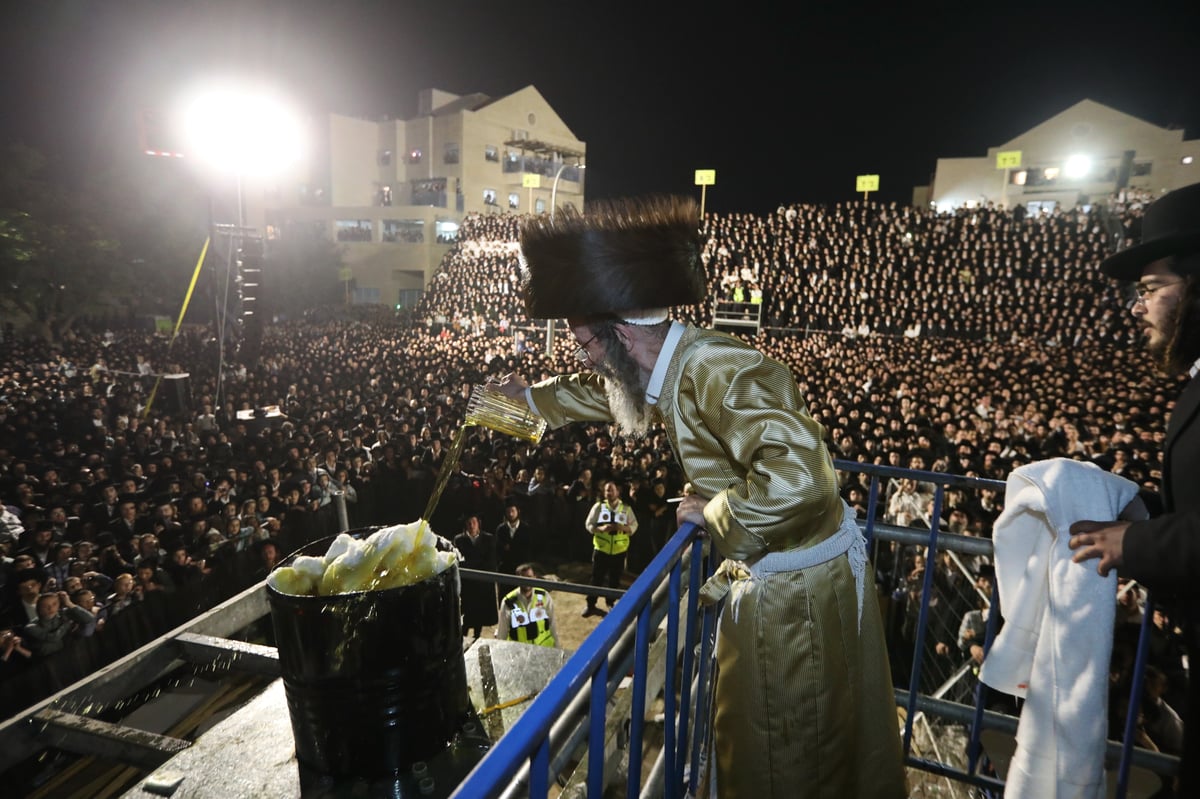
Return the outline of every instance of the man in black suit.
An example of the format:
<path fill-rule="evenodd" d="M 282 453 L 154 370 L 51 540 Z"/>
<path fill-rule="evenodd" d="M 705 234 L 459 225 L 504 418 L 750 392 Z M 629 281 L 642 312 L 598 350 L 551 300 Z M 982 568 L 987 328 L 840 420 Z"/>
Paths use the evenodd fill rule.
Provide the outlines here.
<path fill-rule="evenodd" d="M 119 515 L 105 527 L 106 531 L 111 533 L 114 541 L 121 553 L 127 560 L 132 561 L 137 554 L 134 547 L 134 538 L 153 532 L 153 525 L 150 519 L 139 514 L 136 501 L 130 496 L 122 496 L 119 506 Z"/>
<path fill-rule="evenodd" d="M 464 636 L 469 629 L 475 638 L 479 638 L 484 627 L 493 626 L 498 622 L 498 604 L 495 584 L 487 581 L 462 580 L 461 601 Z M 479 518 L 473 515 L 466 518 L 463 532 L 457 535 L 453 542 L 461 557 L 460 564 L 467 568 L 495 572 L 498 566 L 495 538 L 492 534 L 481 530 Z"/>
<path fill-rule="evenodd" d="M 1136 282 L 1132 311 L 1145 335 L 1147 349 L 1166 373 L 1189 376 L 1171 414 L 1165 441 L 1162 498 L 1164 512 L 1146 521 L 1079 521 L 1071 526 L 1071 545 L 1077 562 L 1097 558 L 1101 575 L 1116 567 L 1123 577 L 1134 579 L 1151 589 L 1156 599 L 1174 604 L 1183 615 L 1185 640 L 1192 662 L 1200 658 L 1200 511 L 1200 491 L 1196 491 L 1196 475 L 1200 473 L 1200 307 L 1200 183 L 1172 191 L 1149 206 L 1143 218 L 1141 243 L 1116 253 L 1101 264 L 1102 273 L 1112 278 Z M 1186 727 L 1177 796 L 1200 796 L 1200 685 L 1192 680 L 1183 714 Z"/>
<path fill-rule="evenodd" d="M 510 497 L 505 504 L 504 519 L 497 527 L 494 535 L 498 559 L 498 570 L 506 574 L 512 574 L 518 565 L 530 560 L 544 557 L 545 553 L 536 551 L 537 533 L 532 526 L 522 518 L 520 506 L 515 497 Z M 518 584 L 500 583 L 501 593 L 506 593 Z"/>
<path fill-rule="evenodd" d="M 103 528 L 120 518 L 119 506 L 120 498 L 117 482 L 109 481 L 103 484 L 100 489 L 101 493 L 100 501 L 96 502 L 92 507 L 92 513 L 93 521 L 98 528 Z"/>

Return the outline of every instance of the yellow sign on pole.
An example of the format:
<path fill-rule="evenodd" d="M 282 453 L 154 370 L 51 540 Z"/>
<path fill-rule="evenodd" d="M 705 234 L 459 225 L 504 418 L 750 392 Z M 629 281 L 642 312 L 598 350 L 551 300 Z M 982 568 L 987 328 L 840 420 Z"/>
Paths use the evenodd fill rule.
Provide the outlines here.
<path fill-rule="evenodd" d="M 1010 181 L 1011 170 L 1020 168 L 1022 164 L 1022 151 L 1018 150 L 1012 151 L 1002 151 L 997 153 L 996 164 L 996 169 L 1005 171 L 1001 189 L 1001 207 L 1007 209 L 1007 187 Z"/>
<path fill-rule="evenodd" d="M 541 174 L 523 174 L 522 179 L 522 186 L 528 189 L 528 212 L 533 214 L 534 206 L 534 189 L 541 187 Z"/>
<path fill-rule="evenodd" d="M 997 153 L 996 164 L 996 169 L 1008 169 L 1021 167 L 1022 161 L 1022 151 L 1016 150 L 1014 151 L 1003 151 Z"/>
<path fill-rule="evenodd" d="M 343 267 L 339 269 L 339 282 L 345 282 L 349 281 L 353 279 L 352 269 L 349 267 Z"/>
<path fill-rule="evenodd" d="M 705 211 L 706 197 L 706 190 L 709 185 L 715 185 L 715 178 L 716 172 L 712 169 L 696 169 L 695 174 L 694 183 L 702 188 L 702 192 L 700 214 L 700 218 L 703 219 Z"/>
<path fill-rule="evenodd" d="M 877 191 L 879 188 L 880 175 L 862 175 L 856 176 L 856 191 L 866 193 L 872 191 Z"/>

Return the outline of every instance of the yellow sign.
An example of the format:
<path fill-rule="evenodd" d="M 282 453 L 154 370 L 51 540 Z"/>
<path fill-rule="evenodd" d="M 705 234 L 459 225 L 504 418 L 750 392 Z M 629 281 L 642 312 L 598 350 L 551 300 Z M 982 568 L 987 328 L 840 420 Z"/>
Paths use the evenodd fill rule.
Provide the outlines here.
<path fill-rule="evenodd" d="M 522 187 L 527 188 L 540 188 L 541 184 L 541 175 L 537 174 L 524 174 L 522 180 Z"/>
<path fill-rule="evenodd" d="M 347 282 L 353 279 L 352 270 L 348 267 L 343 267 L 339 269 L 339 282 Z"/>
<path fill-rule="evenodd" d="M 1003 151 L 997 153 L 996 162 L 996 168 L 1000 169 L 1019 168 L 1022 164 L 1022 151 L 1017 150 L 1015 151 Z"/>
<path fill-rule="evenodd" d="M 701 186 L 715 185 L 715 170 L 707 170 L 699 169 L 695 171 L 695 181 L 694 185 Z"/>
<path fill-rule="evenodd" d="M 860 175 L 856 177 L 856 191 L 863 192 L 878 191 L 879 187 L 879 175 Z"/>

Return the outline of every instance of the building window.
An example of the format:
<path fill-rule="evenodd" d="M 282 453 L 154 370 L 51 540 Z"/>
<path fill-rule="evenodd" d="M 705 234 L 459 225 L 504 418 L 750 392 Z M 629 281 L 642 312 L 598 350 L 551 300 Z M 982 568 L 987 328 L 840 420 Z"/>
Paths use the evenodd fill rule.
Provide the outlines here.
<path fill-rule="evenodd" d="M 519 208 L 520 195 L 516 192 L 513 192 L 508 195 L 508 207 L 515 210 Z"/>
<path fill-rule="evenodd" d="M 379 205 L 387 207 L 392 205 L 392 190 L 390 186 L 382 186 L 379 191 L 378 198 Z"/>
<path fill-rule="evenodd" d="M 453 220 L 438 220 L 435 222 L 436 238 L 437 243 L 443 243 L 445 244 L 457 242 L 458 236 L 459 224 Z"/>
<path fill-rule="evenodd" d="M 495 190 L 490 188 L 485 188 L 483 191 L 483 204 L 489 206 L 493 206 L 497 205 L 497 194 Z"/>
<path fill-rule="evenodd" d="M 392 158 L 393 154 L 391 150 L 383 150 L 379 152 L 378 162 L 380 166 L 390 166 L 392 163 Z"/>
<path fill-rule="evenodd" d="M 371 242 L 373 238 L 373 226 L 370 219 L 352 219 L 350 220 L 339 220 L 335 221 L 336 240 L 340 242 Z"/>
<path fill-rule="evenodd" d="M 503 173 L 516 173 L 521 172 L 524 166 L 524 159 L 521 153 L 517 151 L 506 150 L 503 166 Z"/>
<path fill-rule="evenodd" d="M 1131 177 L 1145 177 L 1151 175 L 1152 171 L 1152 162 L 1134 162 L 1132 166 Z"/>
<path fill-rule="evenodd" d="M 424 243 L 424 222 L 419 219 L 400 220 L 396 219 L 384 219 L 382 223 L 382 241 L 386 243 Z"/>
<path fill-rule="evenodd" d="M 459 148 L 457 143 L 446 143 L 444 151 L 444 164 L 458 164 L 460 160 Z"/>
<path fill-rule="evenodd" d="M 1061 171 L 1059 167 L 1033 167 L 1025 170 L 1014 171 L 1010 179 L 1013 184 L 1027 187 L 1048 187 L 1057 185 Z"/>
<path fill-rule="evenodd" d="M 494 145 L 485 145 L 485 160 L 491 162 L 499 162 L 499 157 L 498 148 Z"/>
<path fill-rule="evenodd" d="M 430 179 L 415 180 L 411 182 L 411 197 L 409 205 L 446 207 L 447 198 L 446 194 L 447 188 L 447 182 L 445 178 L 434 178 Z"/>
<path fill-rule="evenodd" d="M 408 152 L 406 161 L 410 164 L 418 164 L 422 162 L 423 153 L 420 148 L 413 148 Z"/>
<path fill-rule="evenodd" d="M 286 219 L 280 225 L 277 220 L 274 224 L 278 238 L 293 241 L 300 241 L 311 242 L 323 240 L 328 240 L 328 229 L 325 222 L 318 220 L 302 220 Z"/>
<path fill-rule="evenodd" d="M 546 210 L 546 201 L 542 198 L 537 198 L 535 201 L 535 214 L 543 214 Z"/>
<path fill-rule="evenodd" d="M 356 305 L 379 305 L 381 297 L 380 289 L 376 287 L 361 287 L 355 286 L 353 290 L 352 299 L 352 303 Z"/>
<path fill-rule="evenodd" d="M 423 293 L 423 289 L 399 289 L 397 299 L 397 310 L 404 309 L 413 309 L 418 305 L 422 297 Z M 396 283 L 401 283 L 406 279 L 407 275 L 399 270 L 394 270 L 392 280 Z"/>

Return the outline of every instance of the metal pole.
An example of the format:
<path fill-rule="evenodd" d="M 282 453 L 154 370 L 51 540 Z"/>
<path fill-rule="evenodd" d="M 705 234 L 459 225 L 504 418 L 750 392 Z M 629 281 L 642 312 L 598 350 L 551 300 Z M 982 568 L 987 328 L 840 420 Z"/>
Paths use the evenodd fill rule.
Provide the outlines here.
<path fill-rule="evenodd" d="M 336 510 L 338 521 L 338 532 L 347 532 L 350 528 L 344 490 L 338 490 L 333 492 L 333 498 Z"/>
<path fill-rule="evenodd" d="M 556 206 L 556 196 L 558 183 L 562 173 L 568 165 L 564 163 L 559 166 L 553 178 L 551 198 L 550 218 L 553 222 Z"/>
<path fill-rule="evenodd" d="M 559 180 L 568 164 L 564 163 L 557 168 L 552 184 L 550 215 L 550 219 L 553 223 L 556 209 L 556 197 Z M 545 353 L 548 359 L 553 356 L 554 326 L 554 319 L 548 319 L 546 323 Z"/>

